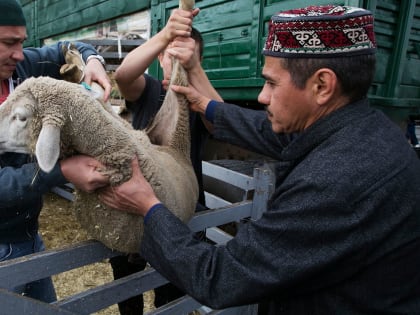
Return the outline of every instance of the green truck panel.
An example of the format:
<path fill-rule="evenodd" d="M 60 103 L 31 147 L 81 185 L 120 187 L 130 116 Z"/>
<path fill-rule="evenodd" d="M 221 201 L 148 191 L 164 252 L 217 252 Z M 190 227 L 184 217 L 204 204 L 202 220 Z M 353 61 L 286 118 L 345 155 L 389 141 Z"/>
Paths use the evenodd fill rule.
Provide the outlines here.
<path fill-rule="evenodd" d="M 194 25 L 203 35 L 205 46 L 203 65 L 212 83 L 227 101 L 255 104 L 259 92 L 264 82 L 261 77 L 261 71 L 263 64 L 262 50 L 267 33 L 267 22 L 274 13 L 279 11 L 309 5 L 305 0 L 196 0 L 196 5 L 201 11 L 194 21 Z M 311 4 L 333 4 L 360 6 L 371 10 L 375 16 L 375 27 L 378 46 L 378 59 L 376 76 L 369 95 L 373 105 L 383 110 L 395 120 L 400 121 L 404 119 L 410 114 L 420 115 L 420 0 L 313 0 Z M 28 19 L 29 45 L 40 45 L 43 39 L 138 11 L 143 10 L 150 10 L 151 22 L 151 35 L 156 34 L 164 25 L 172 9 L 178 7 L 178 0 L 161 1 L 81 0 L 76 2 L 65 0 L 20 0 Z M 150 67 L 149 72 L 154 75 L 163 76 L 156 62 Z"/>

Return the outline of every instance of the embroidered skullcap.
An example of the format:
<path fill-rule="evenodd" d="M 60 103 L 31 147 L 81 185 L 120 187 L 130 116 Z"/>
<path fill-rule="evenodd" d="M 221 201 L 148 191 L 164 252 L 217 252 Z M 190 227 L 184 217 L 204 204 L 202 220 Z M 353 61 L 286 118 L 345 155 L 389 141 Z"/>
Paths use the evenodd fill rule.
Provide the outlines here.
<path fill-rule="evenodd" d="M 15 0 L 0 0 L 0 26 L 26 26 L 26 22 L 21 5 Z"/>
<path fill-rule="evenodd" d="M 351 56 L 376 53 L 376 44 L 373 25 L 374 21 L 373 15 L 370 11 L 360 8 L 344 6 L 328 5 L 324 6 L 311 6 L 304 8 L 280 12 L 272 17 L 269 24 L 269 32 L 263 51 L 263 55 L 286 58 Z"/>

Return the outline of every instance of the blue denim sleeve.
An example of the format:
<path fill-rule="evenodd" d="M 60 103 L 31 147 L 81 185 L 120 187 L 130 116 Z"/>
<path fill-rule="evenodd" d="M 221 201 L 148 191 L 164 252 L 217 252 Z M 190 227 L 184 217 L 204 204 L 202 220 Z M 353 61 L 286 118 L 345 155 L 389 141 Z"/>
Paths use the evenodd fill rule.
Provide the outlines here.
<path fill-rule="evenodd" d="M 61 41 L 52 45 L 48 45 L 38 48 L 25 48 L 23 51 L 25 59 L 17 65 L 19 74 L 25 73 L 24 78 L 32 76 L 50 76 L 59 79 L 61 78 L 59 71 L 61 66 L 65 63 L 64 57 L 61 46 L 70 44 L 66 41 Z M 97 54 L 97 52 L 92 45 L 80 42 L 74 42 L 76 46 L 82 55 L 85 61 L 90 55 Z"/>
<path fill-rule="evenodd" d="M 0 169 L 0 208 L 4 206 L 8 209 L 16 209 L 29 206 L 42 195 L 49 191 L 52 187 L 63 184 L 67 182 L 61 172 L 58 162 L 50 173 L 46 173 L 40 170 L 37 163 L 28 163 L 18 167 L 7 166 Z"/>
<path fill-rule="evenodd" d="M 161 203 L 156 203 L 158 204 L 153 205 L 149 210 L 144 218 L 144 224 L 148 224 L 146 223 L 148 222 L 150 218 L 157 209 L 162 208 L 165 206 Z"/>

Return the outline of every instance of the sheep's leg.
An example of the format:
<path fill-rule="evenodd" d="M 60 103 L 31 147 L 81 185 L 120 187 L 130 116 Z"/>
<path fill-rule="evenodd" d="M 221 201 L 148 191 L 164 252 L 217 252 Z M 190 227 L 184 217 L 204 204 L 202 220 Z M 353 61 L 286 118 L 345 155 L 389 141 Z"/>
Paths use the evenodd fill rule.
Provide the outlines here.
<path fill-rule="evenodd" d="M 179 4 L 179 8 L 185 10 L 193 10 L 195 4 L 195 0 L 180 0 Z"/>
<path fill-rule="evenodd" d="M 156 144 L 161 145 L 168 145 L 183 153 L 189 157 L 190 147 L 189 112 L 188 103 L 184 95 L 178 95 L 169 88 L 160 111 L 157 114 L 152 124 L 146 131 L 151 141 Z M 173 59 L 172 69 L 172 73 L 170 81 L 170 85 L 172 84 L 184 86 L 188 86 L 188 77 L 185 70 L 177 59 Z M 180 0 L 179 5 L 180 8 L 186 10 L 192 10 L 195 4 L 195 0 Z"/>

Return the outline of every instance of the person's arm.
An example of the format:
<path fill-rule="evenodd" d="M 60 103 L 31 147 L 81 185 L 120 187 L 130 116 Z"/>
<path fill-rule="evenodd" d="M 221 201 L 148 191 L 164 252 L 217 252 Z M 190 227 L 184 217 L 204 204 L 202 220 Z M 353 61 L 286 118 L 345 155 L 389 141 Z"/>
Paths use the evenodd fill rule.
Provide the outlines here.
<path fill-rule="evenodd" d="M 4 208 L 16 212 L 16 209 L 30 207 L 38 202 L 40 196 L 49 191 L 52 187 L 66 183 L 66 180 L 61 173 L 58 163 L 49 174 L 40 170 L 37 163 L 28 163 L 20 166 L 7 166 L 0 169 L 0 204 L 5 206 Z M 2 156 L 3 160 L 8 155 L 12 156 L 10 152 Z M 21 155 L 16 155 L 16 159 L 26 158 Z"/>
<path fill-rule="evenodd" d="M 67 180 L 67 181 L 72 183 L 78 188 L 84 191 L 88 192 L 92 192 L 99 188 L 109 185 L 109 178 L 101 173 L 101 171 L 104 171 L 106 167 L 101 163 L 95 159 L 91 157 L 84 155 L 76 155 L 71 157 L 64 159 L 59 162 L 61 171 L 63 175 Z"/>
<path fill-rule="evenodd" d="M 145 217 L 150 209 L 154 206 L 160 204 L 159 200 L 156 196 L 151 186 L 144 177 L 140 170 L 138 159 L 134 157 L 131 164 L 133 171 L 131 179 L 123 183 L 122 185 L 114 187 L 106 187 L 99 191 L 99 199 L 112 208 L 117 209 L 123 209 L 134 214 L 138 214 Z"/>
<path fill-rule="evenodd" d="M 118 85 L 120 91 L 124 98 L 129 101 L 134 101 L 138 99 L 144 90 L 145 82 L 143 75 L 152 62 L 156 59 L 159 54 L 164 51 L 170 42 L 177 36 L 190 36 L 192 21 L 193 17 L 198 13 L 198 9 L 191 11 L 193 12 L 177 9 L 172 12 L 172 13 L 167 23 L 163 29 L 147 41 L 129 53 L 115 72 L 115 79 Z"/>
<path fill-rule="evenodd" d="M 222 98 L 210 82 L 201 63 L 201 57 L 196 46 L 198 45 L 192 37 L 176 37 L 172 42 L 170 47 L 166 51 L 173 57 L 178 59 L 188 74 L 189 84 L 193 86 L 201 94 L 211 99 L 222 101 Z"/>
<path fill-rule="evenodd" d="M 293 135 L 279 134 L 275 134 L 272 129 L 271 124 L 267 118 L 265 111 L 260 111 L 244 108 L 231 104 L 216 101 L 197 91 L 192 85 L 185 87 L 172 85 L 171 87 L 174 91 L 185 95 L 189 101 L 190 109 L 203 115 L 208 123 L 211 127 L 209 130 L 216 139 L 230 143 L 261 154 L 269 156 L 275 159 L 279 159 L 283 148 L 292 140 Z"/>
<path fill-rule="evenodd" d="M 9 210 L 11 216 L 16 214 L 17 209 L 24 209 L 33 207 L 41 200 L 42 196 L 56 186 L 62 185 L 70 181 L 78 188 L 82 189 L 89 192 L 109 184 L 109 179 L 98 171 L 103 168 L 102 164 L 92 158 L 85 156 L 74 156 L 65 160 L 59 161 L 49 173 L 43 172 L 35 162 L 18 165 L 26 162 L 27 156 L 21 154 L 7 153 L 2 156 L 2 160 L 9 159 L 14 159 L 16 163 L 6 163 L 13 166 L 7 166 L 0 168 L 0 207 L 2 210 L 2 216 L 7 218 Z"/>
<path fill-rule="evenodd" d="M 69 42 L 64 41 L 38 48 L 25 48 L 23 51 L 25 58 L 18 66 L 22 74 L 23 72 L 27 77 L 34 76 L 49 76 L 57 79 L 61 79 L 60 72 L 60 68 L 65 62 L 65 61 L 62 49 L 63 44 L 68 46 Z M 110 80 L 103 66 L 100 61 L 92 57 L 87 63 L 85 70 L 85 79 L 89 85 L 93 81 L 94 81 L 100 84 L 105 89 L 104 98 L 108 99 L 111 89 L 111 85 Z M 97 55 L 97 51 L 89 44 L 78 42 L 74 43 L 82 55 L 85 62 L 86 62 L 89 56 Z"/>
<path fill-rule="evenodd" d="M 347 205 L 347 197 L 338 202 L 333 194 L 321 189 L 325 183 L 321 180 L 314 183 L 305 180 L 306 171 L 302 171 L 294 180 L 290 179 L 281 192 L 274 196 L 262 218 L 256 221 L 252 220 L 238 231 L 237 235 L 225 245 L 217 246 L 197 240 L 187 225 L 177 218 L 158 200 L 150 186 L 141 174 L 135 158 L 132 178 L 121 186 L 109 188 L 100 196 L 101 200 L 112 207 L 144 216 L 144 233 L 139 253 L 148 260 L 154 268 L 169 280 L 202 303 L 218 309 L 241 304 L 251 304 L 266 296 L 273 294 L 282 295 L 294 290 L 298 293 L 305 292 L 316 292 L 335 284 L 357 272 L 359 264 L 376 244 L 368 238 L 360 237 L 361 230 L 354 228 L 354 216 L 353 205 Z M 288 173 L 293 171 L 294 163 L 282 163 L 282 172 Z M 360 216 L 372 216 L 361 211 Z M 341 216 L 337 216 L 337 209 L 341 209 Z M 314 278 L 324 280 L 314 282 Z M 343 234 L 343 230 L 352 232 Z M 377 220 L 369 220 L 375 224 Z M 229 291 L 228 295 L 222 293 Z"/>
<path fill-rule="evenodd" d="M 206 116 L 213 124 L 213 137 L 218 140 L 232 144 L 272 158 L 281 161 L 283 149 L 297 136 L 294 134 L 276 134 L 272 129 L 271 123 L 267 117 L 267 113 L 263 110 L 257 110 L 241 107 L 237 105 L 211 101 L 206 111 Z"/>
<path fill-rule="evenodd" d="M 99 59 L 93 58 L 88 58 L 86 61 L 86 65 L 84 69 L 84 76 L 83 80 L 90 86 L 94 82 L 98 83 L 104 90 L 103 98 L 105 102 L 109 99 L 111 92 L 112 86 L 109 78 L 105 70 L 105 66 Z"/>

